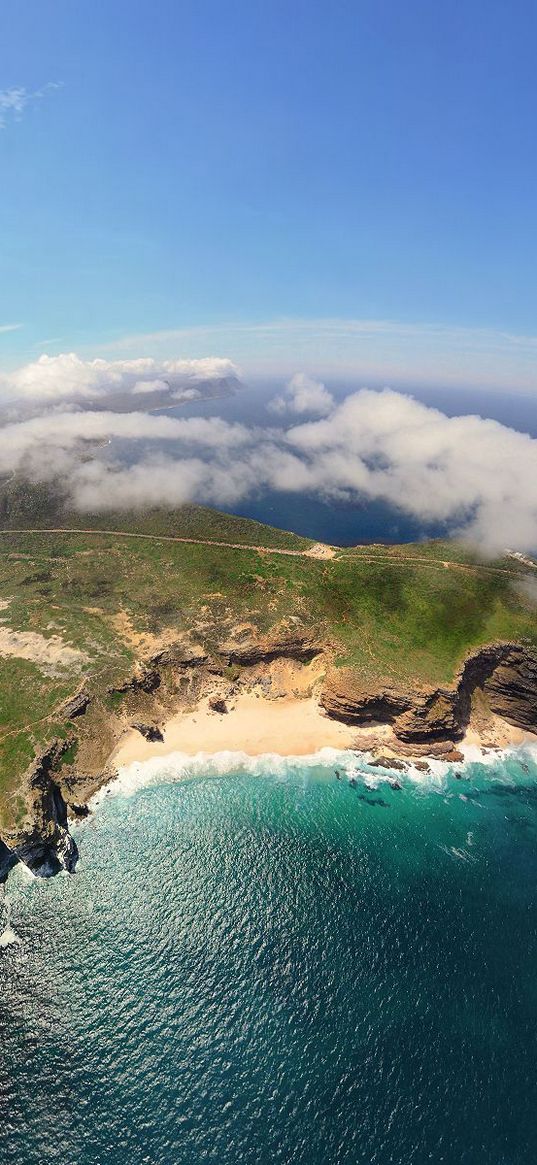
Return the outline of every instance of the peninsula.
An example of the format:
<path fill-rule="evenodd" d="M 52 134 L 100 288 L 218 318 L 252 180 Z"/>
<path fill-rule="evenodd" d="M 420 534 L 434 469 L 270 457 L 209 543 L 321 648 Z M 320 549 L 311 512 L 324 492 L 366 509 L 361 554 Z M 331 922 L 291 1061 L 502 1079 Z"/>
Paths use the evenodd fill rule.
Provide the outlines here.
<path fill-rule="evenodd" d="M 0 862 L 3 873 L 17 859 L 41 874 L 74 868 L 77 851 L 68 829 L 69 817 L 87 813 L 87 801 L 122 765 L 177 750 L 187 754 L 220 751 L 310 753 L 324 746 L 365 750 L 381 765 L 413 761 L 424 767 L 431 756 L 458 761 L 461 740 L 496 748 L 537 732 L 537 570 L 531 560 L 509 555 L 487 561 L 466 545 L 445 541 L 340 548 L 317 544 L 293 534 L 199 506 L 90 514 L 73 511 L 60 488 L 10 479 L 0 489 Z"/>

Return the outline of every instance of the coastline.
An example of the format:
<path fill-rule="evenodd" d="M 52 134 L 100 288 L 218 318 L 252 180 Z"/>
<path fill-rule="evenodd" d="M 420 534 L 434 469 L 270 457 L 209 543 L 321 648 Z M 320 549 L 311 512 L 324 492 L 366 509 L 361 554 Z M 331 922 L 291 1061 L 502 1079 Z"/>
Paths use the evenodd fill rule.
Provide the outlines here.
<path fill-rule="evenodd" d="M 249 770 L 255 774 L 317 768 L 355 783 L 362 773 L 366 784 L 385 780 L 400 788 L 397 772 L 418 780 L 430 773 L 433 783 L 451 773 L 459 779 L 466 761 L 492 764 L 506 754 L 524 750 L 537 748 L 537 735 L 524 725 L 533 726 L 530 699 L 537 673 L 532 659 L 525 672 L 526 657 L 511 644 L 495 645 L 467 657 L 452 688 L 430 690 L 417 687 L 408 691 L 388 685 L 363 686 L 343 670 L 329 672 L 330 656 L 308 637 L 288 634 L 229 646 L 217 659 L 186 643 L 166 646 L 139 665 L 111 695 L 119 697 L 120 708 L 93 701 L 82 693 L 66 711 L 85 716 L 76 756 L 62 769 L 62 753 L 70 747 L 57 739 L 39 756 L 29 776 L 33 801 L 31 827 L 18 832 L 5 848 L 2 873 L 7 872 L 14 856 L 44 876 L 77 867 L 78 849 L 69 824 L 88 815 L 105 795 L 131 791 L 147 783 Z"/>
<path fill-rule="evenodd" d="M 349 735 L 338 740 L 325 733 L 335 723 L 321 711 L 314 698 L 275 700 L 250 694 L 241 699 L 237 713 L 215 714 L 205 702 L 196 711 L 172 716 L 163 729 L 164 741 L 148 742 L 137 731 L 127 731 L 110 757 L 107 779 L 88 798 L 87 807 L 91 816 L 108 797 L 129 796 L 150 785 L 202 778 L 220 777 L 247 772 L 254 776 L 275 775 L 284 779 L 300 770 L 326 776 L 331 774 L 339 780 L 373 789 L 385 782 L 400 790 L 404 779 L 419 787 L 440 791 L 449 777 L 464 779 L 467 766 L 482 765 L 484 781 L 487 770 L 512 759 L 518 760 L 522 772 L 528 773 L 528 761 L 537 767 L 537 735 L 517 728 L 498 717 L 489 718 L 486 739 L 475 725 L 471 725 L 460 744 L 459 761 L 435 753 L 412 755 L 403 752 L 389 725 L 361 728 L 335 724 Z M 287 719 L 291 728 L 283 751 L 281 729 Z M 245 730 L 250 719 L 250 731 L 245 738 L 237 734 Z M 259 722 L 252 726 L 254 711 Z M 203 742 L 200 735 L 205 728 L 207 733 Z M 226 726 L 214 726 L 227 719 Z"/>
<path fill-rule="evenodd" d="M 208 698 L 203 699 L 195 710 L 178 712 L 170 717 L 162 727 L 163 742 L 148 741 L 135 728 L 127 731 L 110 757 L 109 765 L 117 768 L 176 752 L 192 756 L 199 753 L 238 752 L 251 756 L 275 753 L 284 756 L 311 755 L 325 746 L 341 750 L 354 747 L 360 730 L 325 716 L 314 698 L 268 698 L 257 692 L 245 692 L 240 694 L 226 713 L 211 710 Z"/>
<path fill-rule="evenodd" d="M 314 696 L 269 698 L 256 690 L 240 694 L 226 712 L 215 711 L 206 696 L 194 710 L 177 712 L 162 725 L 162 741 L 150 741 L 133 728 L 125 732 L 110 756 L 107 767 L 115 773 L 131 765 L 164 758 L 176 753 L 189 757 L 222 753 L 233 753 L 253 758 L 270 754 L 282 757 L 310 757 L 326 749 L 365 753 L 401 764 L 411 764 L 414 756 L 402 748 L 389 724 L 378 724 L 361 727 L 345 724 L 326 715 Z M 537 745 L 537 735 L 518 728 L 497 716 L 489 716 L 485 723 L 471 722 L 459 746 L 462 761 L 467 751 L 488 753 L 525 745 Z M 419 750 L 414 755 L 423 765 L 442 758 L 437 753 Z"/>

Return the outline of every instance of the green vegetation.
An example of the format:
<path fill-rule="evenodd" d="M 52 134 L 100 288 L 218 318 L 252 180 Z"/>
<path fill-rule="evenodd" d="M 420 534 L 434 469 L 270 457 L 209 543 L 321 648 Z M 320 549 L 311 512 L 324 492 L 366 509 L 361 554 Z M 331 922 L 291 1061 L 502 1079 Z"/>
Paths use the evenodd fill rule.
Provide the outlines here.
<path fill-rule="evenodd" d="M 495 641 L 526 638 L 537 643 L 537 607 L 516 588 L 516 572 L 504 574 L 485 565 L 466 570 L 444 566 L 446 548 L 439 542 L 422 562 L 360 560 L 353 556 L 330 564 L 308 579 L 307 589 L 313 603 L 324 606 L 329 625 L 341 647 L 338 662 L 353 667 L 369 679 L 380 676 L 403 682 L 412 680 L 431 684 L 450 683 L 468 650 Z M 410 546 L 408 555 L 419 554 L 420 546 Z"/>
<path fill-rule="evenodd" d="M 223 541 L 295 549 L 305 549 L 312 544 L 311 540 L 261 523 L 197 505 L 185 504 L 174 509 L 150 508 L 134 511 L 107 511 L 97 514 L 89 514 L 71 509 L 57 490 L 48 485 L 34 485 L 15 479 L 0 485 L 0 530 L 11 528 L 49 528 L 59 526 L 106 530 L 114 530 L 167 537 L 181 537 L 213 541 Z"/>
<path fill-rule="evenodd" d="M 111 711 L 117 711 L 121 706 L 123 702 L 125 693 L 121 691 L 114 690 L 114 691 L 109 692 L 105 695 L 104 700 L 105 706 Z"/>
<path fill-rule="evenodd" d="M 78 750 L 78 742 L 75 738 L 67 747 L 62 754 L 62 764 L 71 764 L 75 761 Z"/>
<path fill-rule="evenodd" d="M 33 512 L 26 491 L 8 499 L 0 493 L 1 527 L 5 530 L 20 525 L 41 531 L 0 534 L 0 816 L 14 820 L 21 774 L 39 750 L 58 735 L 71 740 L 78 724 L 66 726 L 61 705 L 83 685 L 111 711 L 121 709 L 122 695 L 108 691 L 130 677 L 134 663 L 165 632 L 168 637 L 185 635 L 216 655 L 240 623 L 251 623 L 261 634 L 297 626 L 333 648 L 337 665 L 353 667 L 365 679 L 434 684 L 450 683 L 468 650 L 498 640 L 514 640 L 537 644 L 537 605 L 528 581 L 536 572 L 508 558 L 497 563 L 479 562 L 468 548 L 441 541 L 396 547 L 375 546 L 342 550 L 329 560 L 306 556 L 310 541 L 241 519 L 190 505 L 173 512 L 84 516 L 46 505 L 40 492 Z M 175 535 L 272 548 L 271 552 L 161 540 Z M 4 639 L 13 631 L 35 636 L 22 659 Z M 94 533 L 51 532 L 55 526 L 84 528 Z M 76 760 L 76 741 L 69 746 L 64 763 Z M 76 658 L 62 658 L 63 645 L 80 653 Z M 120 529 L 130 536 L 118 537 L 103 530 Z M 55 647 L 52 661 L 43 648 Z"/>

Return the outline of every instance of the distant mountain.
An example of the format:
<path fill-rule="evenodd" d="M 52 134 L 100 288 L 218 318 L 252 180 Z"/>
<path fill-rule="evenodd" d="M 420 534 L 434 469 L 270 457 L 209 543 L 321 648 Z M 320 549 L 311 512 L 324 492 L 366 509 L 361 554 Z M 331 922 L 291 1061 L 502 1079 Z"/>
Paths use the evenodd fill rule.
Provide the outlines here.
<path fill-rule="evenodd" d="M 163 409 L 177 408 L 192 401 L 199 401 L 229 397 L 236 393 L 240 383 L 232 377 L 224 377 L 193 383 L 191 387 L 185 385 L 147 391 L 122 390 L 82 397 L 79 395 L 65 396 L 54 402 L 56 409 L 63 408 L 68 409 L 77 408 L 86 411 L 101 411 L 118 413 L 137 412 L 156 412 Z M 0 426 L 17 421 L 28 420 L 43 413 L 50 402 L 40 396 L 28 399 L 18 400 L 11 399 L 0 408 Z"/>
<path fill-rule="evenodd" d="M 168 408 L 174 408 L 192 401 L 216 399 L 233 395 L 237 392 L 237 381 L 230 378 L 221 378 L 197 384 L 191 388 L 171 388 L 136 393 L 125 391 L 110 393 L 105 397 L 99 396 L 92 400 L 85 400 L 84 407 L 89 410 L 108 411 L 119 413 L 137 411 L 148 411 L 153 412 Z"/>

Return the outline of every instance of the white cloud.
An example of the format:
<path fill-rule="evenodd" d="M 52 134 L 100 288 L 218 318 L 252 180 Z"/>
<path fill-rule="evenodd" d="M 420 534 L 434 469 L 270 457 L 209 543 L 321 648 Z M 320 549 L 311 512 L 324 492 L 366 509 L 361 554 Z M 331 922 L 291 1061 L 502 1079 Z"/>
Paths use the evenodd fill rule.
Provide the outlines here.
<path fill-rule="evenodd" d="M 178 418 L 141 412 L 116 413 L 84 411 L 54 412 L 45 415 L 5 425 L 1 431 L 0 456 L 0 472 L 25 469 L 30 461 L 37 472 L 54 473 L 57 459 L 63 454 L 68 454 L 80 447 L 81 442 L 104 442 L 113 440 L 149 442 L 172 442 L 203 447 L 207 450 L 229 449 L 252 444 L 253 432 L 239 423 L 229 423 L 217 417 L 207 418 L 202 417 Z M 97 461 L 100 453 L 96 447 Z"/>
<path fill-rule="evenodd" d="M 302 371 L 294 375 L 288 383 L 284 394 L 273 398 L 269 405 L 272 411 L 278 414 L 293 412 L 297 414 L 308 413 L 319 416 L 323 416 L 330 412 L 334 402 L 333 397 L 322 382 L 314 379 Z"/>
<path fill-rule="evenodd" d="M 0 129 L 4 129 L 10 120 L 20 120 L 26 108 L 30 105 L 40 100 L 48 93 L 62 87 L 62 82 L 48 82 L 38 90 L 30 91 L 25 87 L 18 86 L 0 90 Z"/>
<path fill-rule="evenodd" d="M 180 461 L 161 454 L 146 456 L 140 463 L 121 467 L 109 466 L 103 475 L 102 467 L 93 461 L 77 466 L 72 479 L 74 498 L 79 508 L 89 510 L 112 508 L 144 507 L 150 505 L 178 505 L 191 500 L 214 505 L 233 505 L 256 486 L 256 473 L 247 461 L 214 458 L 208 462 L 200 457 L 187 456 Z"/>
<path fill-rule="evenodd" d="M 109 361 L 102 359 L 84 361 L 76 353 L 66 353 L 55 356 L 42 355 L 35 361 L 0 379 L 0 386 L 4 396 L 48 400 L 95 401 L 106 397 L 107 393 L 130 393 L 155 392 L 159 387 L 169 388 L 173 396 L 179 399 L 188 398 L 197 385 L 226 378 L 237 380 L 239 375 L 237 367 L 230 360 L 219 358 L 157 361 L 151 358 Z"/>
<path fill-rule="evenodd" d="M 134 383 L 132 390 L 133 395 L 155 392 L 161 392 L 166 391 L 169 387 L 169 383 L 161 378 L 157 378 L 153 380 L 139 380 Z"/>
<path fill-rule="evenodd" d="M 328 493 L 333 490 L 350 497 L 357 491 L 370 498 L 381 498 L 425 520 L 459 521 L 480 543 L 503 547 L 511 541 L 528 549 L 537 547 L 537 441 L 495 422 L 475 416 L 449 417 L 406 396 L 388 390 L 378 393 L 365 390 L 351 395 L 324 420 L 295 427 L 287 432 L 287 440 L 310 464 L 319 489 L 324 481 Z"/>
<path fill-rule="evenodd" d="M 8 116 L 12 115 L 17 118 L 21 115 L 30 98 L 28 91 L 24 88 L 18 87 L 14 87 L 10 89 L 0 91 L 0 127 L 4 129 Z"/>
<path fill-rule="evenodd" d="M 0 325 L 0 334 L 4 334 L 13 332 L 18 330 L 22 327 L 22 323 L 13 323 L 11 324 L 6 324 Z"/>
<path fill-rule="evenodd" d="M 479 416 L 450 417 L 393 390 L 352 392 L 340 404 L 323 400 L 323 385 L 295 377 L 290 399 L 310 394 L 329 411 L 321 418 L 294 423 L 261 429 L 212 417 L 175 418 L 138 411 L 119 413 L 65 407 L 62 387 L 58 393 L 58 372 L 64 366 L 41 362 L 22 372 L 35 395 L 35 378 L 46 370 L 41 385 L 42 415 L 4 425 L 0 446 L 0 472 L 21 471 L 37 480 L 62 475 L 78 507 L 102 509 L 151 503 L 172 504 L 187 500 L 229 505 L 260 490 L 285 490 L 354 501 L 380 499 L 426 522 L 445 522 L 489 550 L 509 548 L 531 552 L 537 550 L 537 440 Z M 85 363 L 69 356 L 65 382 L 73 392 L 73 368 L 80 373 L 81 394 L 103 390 L 113 382 L 135 394 L 162 378 L 163 366 L 151 361 Z M 201 372 L 193 362 L 168 361 L 165 378 L 186 385 Z M 207 377 L 228 362 L 212 360 L 201 363 Z M 55 375 L 47 379 L 52 364 Z"/>

